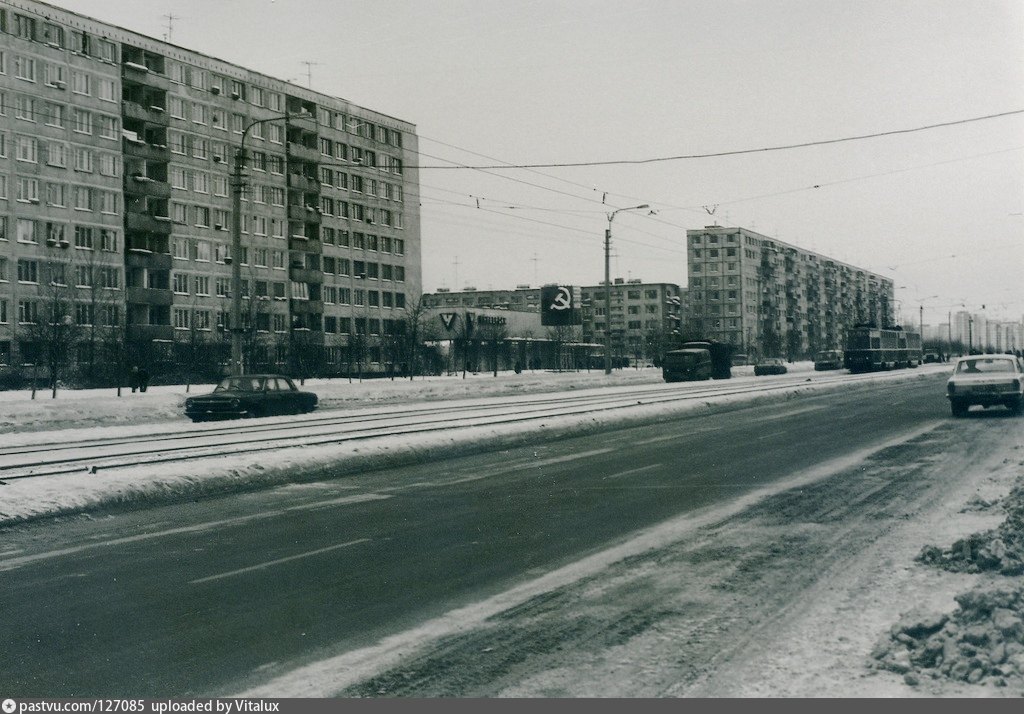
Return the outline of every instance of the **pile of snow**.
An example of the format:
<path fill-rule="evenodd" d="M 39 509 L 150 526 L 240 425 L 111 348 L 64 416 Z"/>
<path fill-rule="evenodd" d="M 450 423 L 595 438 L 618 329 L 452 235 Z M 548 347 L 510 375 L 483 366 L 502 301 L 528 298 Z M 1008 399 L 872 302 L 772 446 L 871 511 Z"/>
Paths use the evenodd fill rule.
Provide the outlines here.
<path fill-rule="evenodd" d="M 903 674 L 907 684 L 918 685 L 921 677 L 944 678 L 976 684 L 990 683 L 1000 687 L 1011 686 L 1019 690 L 1024 689 L 1024 583 L 1002 576 L 1019 576 L 1024 570 L 1024 478 L 1020 478 L 1003 503 L 1008 517 L 997 528 L 962 539 L 947 549 L 926 545 L 917 561 L 955 572 L 989 572 L 992 579 L 955 598 L 960 608 L 950 615 L 913 612 L 904 616 L 872 653 L 878 667 Z"/>
<path fill-rule="evenodd" d="M 956 597 L 959 608 L 951 615 L 933 615 L 909 614 L 892 627 L 889 637 L 878 645 L 872 653 L 881 668 L 903 674 L 906 682 L 912 685 L 919 684 L 921 675 L 937 679 L 942 677 L 974 684 L 990 682 L 999 687 L 1012 686 L 1019 690 L 1024 682 L 1024 583 L 1011 585 L 980 586 Z"/>
<path fill-rule="evenodd" d="M 953 572 L 977 573 L 982 572 L 995 572 L 1010 576 L 1024 574 L 1024 484 L 1018 484 L 1005 500 L 1003 505 L 1008 517 L 995 529 L 971 535 L 954 543 L 950 548 L 945 549 L 930 545 L 925 547 L 918 556 L 917 561 Z"/>

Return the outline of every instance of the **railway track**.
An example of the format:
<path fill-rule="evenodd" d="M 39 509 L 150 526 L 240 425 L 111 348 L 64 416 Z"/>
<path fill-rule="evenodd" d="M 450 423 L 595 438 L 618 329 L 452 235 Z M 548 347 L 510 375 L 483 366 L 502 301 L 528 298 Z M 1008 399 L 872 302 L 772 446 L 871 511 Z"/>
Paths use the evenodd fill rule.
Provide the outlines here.
<path fill-rule="evenodd" d="M 118 436 L 95 439 L 30 444 L 0 449 L 0 482 L 76 473 L 88 474 L 146 464 L 177 462 L 240 454 L 253 454 L 285 448 L 342 444 L 371 439 L 434 432 L 461 428 L 517 424 L 563 416 L 612 411 L 642 405 L 658 405 L 743 394 L 752 395 L 782 391 L 811 382 L 816 385 L 848 384 L 879 379 L 880 375 L 815 375 L 811 379 L 804 375 L 757 381 L 739 379 L 728 382 L 708 382 L 607 389 L 588 393 L 515 397 L 515 401 L 498 398 L 455 404 L 425 404 L 351 412 L 321 412 L 308 415 L 231 422 L 221 426 L 202 425 L 191 428 L 169 429 L 139 437 Z"/>

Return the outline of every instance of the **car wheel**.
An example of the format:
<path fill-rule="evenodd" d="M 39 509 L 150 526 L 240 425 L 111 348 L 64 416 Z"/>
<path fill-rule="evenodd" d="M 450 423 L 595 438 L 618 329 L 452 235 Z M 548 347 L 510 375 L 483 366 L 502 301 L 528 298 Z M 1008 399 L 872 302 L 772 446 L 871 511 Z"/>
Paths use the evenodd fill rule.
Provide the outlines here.
<path fill-rule="evenodd" d="M 953 417 L 961 418 L 966 416 L 969 408 L 969 405 L 963 402 L 957 401 L 950 401 L 951 412 Z"/>

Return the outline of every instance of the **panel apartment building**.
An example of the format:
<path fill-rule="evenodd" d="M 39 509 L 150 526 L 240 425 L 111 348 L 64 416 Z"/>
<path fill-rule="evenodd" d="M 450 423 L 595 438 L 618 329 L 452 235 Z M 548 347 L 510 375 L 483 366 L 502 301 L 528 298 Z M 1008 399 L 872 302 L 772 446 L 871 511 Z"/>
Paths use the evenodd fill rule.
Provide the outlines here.
<path fill-rule="evenodd" d="M 688 259 L 688 304 L 685 328 L 688 333 L 720 340 L 749 355 L 800 357 L 823 349 L 842 349 L 845 330 L 859 322 L 887 326 L 894 322 L 894 282 L 889 278 L 739 227 L 711 226 L 687 231 Z"/>
<path fill-rule="evenodd" d="M 32 0 L 0 0 L 0 364 L 14 370 L 38 357 L 39 343 L 62 328 L 77 334 L 67 359 L 81 361 L 102 329 L 123 336 L 135 360 L 158 359 L 171 343 L 202 336 L 224 343 L 231 320 L 231 262 L 242 265 L 242 327 L 248 331 L 249 360 L 276 361 L 300 348 L 336 360 L 356 334 L 366 334 L 370 343 L 392 330 L 421 290 L 420 228 L 417 186 L 415 125 L 209 56 Z M 243 141 L 246 159 L 240 217 L 241 255 L 231 255 L 232 165 Z"/>
<path fill-rule="evenodd" d="M 611 329 L 613 353 L 617 356 L 653 358 L 680 328 L 686 292 L 676 284 L 645 282 L 641 280 L 616 278 L 611 283 Z M 424 296 L 424 305 L 429 308 L 469 309 L 498 307 L 514 311 L 540 312 L 540 287 L 522 285 L 513 290 L 477 290 L 471 287 L 455 293 L 444 289 Z M 606 315 L 603 284 L 581 287 L 582 321 L 579 332 L 579 341 L 603 345 L 606 326 L 610 323 Z"/>

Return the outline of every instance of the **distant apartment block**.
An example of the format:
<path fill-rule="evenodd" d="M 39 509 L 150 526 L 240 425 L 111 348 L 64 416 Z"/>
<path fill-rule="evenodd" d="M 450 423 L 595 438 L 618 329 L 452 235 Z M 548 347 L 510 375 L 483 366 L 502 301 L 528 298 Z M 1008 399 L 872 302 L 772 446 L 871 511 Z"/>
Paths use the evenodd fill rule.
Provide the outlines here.
<path fill-rule="evenodd" d="M 223 341 L 230 326 L 231 262 L 240 260 L 248 360 L 273 366 L 298 349 L 334 361 L 359 335 L 372 357 L 421 293 L 421 271 L 415 125 L 206 55 L 32 0 L 0 0 L 0 364 L 9 369 L 34 361 L 48 325 L 78 330 L 70 360 L 84 360 L 98 331 L 119 331 L 136 360 L 159 359 L 171 344 L 201 336 Z M 246 158 L 241 214 L 242 250 L 231 256 L 232 163 L 244 137 Z"/>
<path fill-rule="evenodd" d="M 688 334 L 721 340 L 750 355 L 796 357 L 842 347 L 845 330 L 857 323 L 874 323 L 883 327 L 893 324 L 894 286 L 891 279 L 743 228 L 710 226 L 687 231 L 688 265 L 688 304 L 684 328 Z"/>
<path fill-rule="evenodd" d="M 611 287 L 611 319 L 609 320 L 605 305 L 603 284 L 582 286 L 581 324 L 578 330 L 579 341 L 603 345 L 605 332 L 610 323 L 613 351 L 618 356 L 652 359 L 680 331 L 685 293 L 678 285 L 670 283 L 651 283 L 636 279 L 613 279 Z M 429 308 L 501 308 L 514 311 L 540 312 L 541 288 L 522 285 L 513 290 L 477 290 L 471 287 L 458 292 L 442 289 L 424 296 L 424 305 Z"/>

